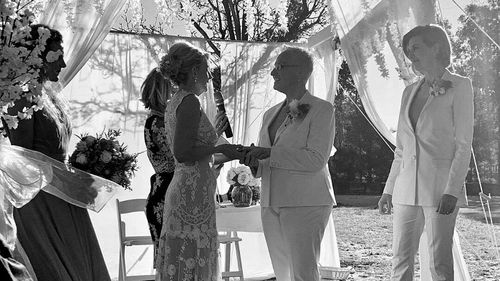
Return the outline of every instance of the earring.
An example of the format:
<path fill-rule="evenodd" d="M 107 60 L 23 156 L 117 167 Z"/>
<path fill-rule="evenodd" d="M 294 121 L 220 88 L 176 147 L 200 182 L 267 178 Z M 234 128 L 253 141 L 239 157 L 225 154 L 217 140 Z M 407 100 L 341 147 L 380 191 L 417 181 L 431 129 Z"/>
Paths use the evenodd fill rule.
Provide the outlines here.
<path fill-rule="evenodd" d="M 195 75 L 194 78 L 194 82 L 196 85 L 197 81 L 197 75 Z"/>

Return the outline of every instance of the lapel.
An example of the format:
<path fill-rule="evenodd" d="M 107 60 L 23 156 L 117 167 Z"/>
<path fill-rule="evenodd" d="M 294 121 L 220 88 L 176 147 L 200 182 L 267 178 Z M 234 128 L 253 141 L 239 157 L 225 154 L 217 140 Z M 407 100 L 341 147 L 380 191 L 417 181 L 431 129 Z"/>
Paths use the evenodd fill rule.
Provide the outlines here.
<path fill-rule="evenodd" d="M 421 125 L 420 119 L 421 120 L 424 118 L 421 118 L 431 103 L 435 98 L 435 96 L 429 94 L 429 96 L 421 111 L 421 112 L 417 121 L 416 127 L 415 129 L 419 128 Z M 445 69 L 445 71 L 440 79 L 449 80 L 451 81 L 452 77 L 449 71 Z M 423 81 L 424 81 L 424 79 L 420 80 Z"/>
<path fill-rule="evenodd" d="M 263 119 L 263 123 L 262 127 L 264 131 L 263 134 L 263 141 L 265 141 L 267 146 L 271 147 L 272 142 L 271 141 L 269 133 L 269 127 L 271 123 L 279 112 L 283 105 L 286 101 L 286 98 L 284 101 L 276 105 L 269 110 L 269 114 L 266 116 L 268 116 L 264 121 Z"/>
<path fill-rule="evenodd" d="M 424 78 L 421 78 L 415 85 L 412 90 L 408 99 L 408 101 L 404 109 L 405 111 L 405 118 L 408 126 L 411 130 L 414 134 L 415 132 L 415 130 L 412 125 L 411 122 L 409 114 L 409 110 L 413 100 L 417 92 L 421 85 L 424 81 Z M 427 106 L 428 100 L 424 106 L 424 108 Z M 421 115 L 423 111 L 424 110 L 422 110 Z"/>
<path fill-rule="evenodd" d="M 276 133 L 275 139 L 273 143 L 274 144 L 278 143 L 279 138 L 282 134 L 284 132 L 292 127 L 294 127 L 292 123 L 297 122 L 299 121 L 290 120 L 288 116 L 283 123 L 278 129 Z M 303 96 L 299 101 L 300 104 L 307 104 L 312 105 L 312 100 L 313 102 L 312 95 L 308 92 L 310 91 L 306 91 L 306 92 Z M 305 119 L 312 109 L 312 106 L 311 106 L 308 113 L 307 114 L 304 118 Z M 283 125 L 287 123 L 287 126 Z"/>

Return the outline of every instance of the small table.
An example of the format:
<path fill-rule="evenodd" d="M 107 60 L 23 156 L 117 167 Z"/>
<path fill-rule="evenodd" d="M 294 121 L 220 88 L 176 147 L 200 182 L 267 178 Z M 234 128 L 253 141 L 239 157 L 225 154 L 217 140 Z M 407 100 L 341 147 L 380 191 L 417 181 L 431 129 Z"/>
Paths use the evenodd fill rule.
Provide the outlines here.
<path fill-rule="evenodd" d="M 248 207 L 237 208 L 230 204 L 223 204 L 216 210 L 217 224 L 218 231 L 225 232 L 230 231 L 234 231 L 238 232 L 238 236 L 242 238 L 240 245 L 244 275 L 246 280 L 262 280 L 274 277 L 274 273 L 263 233 L 261 218 L 261 205 L 256 205 Z M 321 245 L 320 265 L 324 266 L 335 267 L 340 267 L 340 262 L 337 241 L 332 216 L 330 216 Z M 234 255 L 231 260 L 236 260 Z"/>

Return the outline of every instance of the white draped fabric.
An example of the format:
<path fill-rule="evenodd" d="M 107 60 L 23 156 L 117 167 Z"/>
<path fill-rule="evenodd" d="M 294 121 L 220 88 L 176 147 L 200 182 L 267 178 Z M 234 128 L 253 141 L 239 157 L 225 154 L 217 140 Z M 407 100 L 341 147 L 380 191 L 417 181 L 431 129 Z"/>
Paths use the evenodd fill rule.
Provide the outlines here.
<path fill-rule="evenodd" d="M 42 190 L 49 193 L 77 206 L 99 212 L 120 187 L 118 184 L 76 169 L 69 169 L 66 165 L 39 152 L 0 142 L 0 189 L 0 217 L 0 236 L 12 250 L 16 239 L 16 228 L 13 216 L 13 207 L 20 208 L 26 204 Z"/>
<path fill-rule="evenodd" d="M 405 59 L 401 46 L 401 40 L 403 35 L 416 25 L 426 24 L 434 22 L 436 16 L 434 6 L 434 0 L 414 1 L 406 0 L 355 0 L 331 0 L 330 2 L 336 18 L 335 26 L 338 34 L 341 39 L 341 45 L 362 101 L 364 108 L 371 120 L 384 137 L 394 143 L 401 97 L 404 87 L 416 78 L 409 68 L 409 64 Z"/>
<path fill-rule="evenodd" d="M 43 23 L 61 32 L 63 36 L 65 56 L 67 67 L 60 72 L 60 80 L 63 87 L 67 85 L 84 65 L 101 43 L 108 33 L 110 29 L 119 15 L 126 1 L 118 0 L 87 0 L 81 1 L 53 0 L 49 0 L 46 5 L 39 23 Z"/>
<path fill-rule="evenodd" d="M 409 62 L 405 60 L 401 44 L 403 35 L 417 25 L 434 23 L 436 19 L 435 0 L 414 1 L 410 0 L 330 0 L 330 7 L 335 17 L 335 28 L 341 40 L 341 45 L 362 101 L 364 108 L 370 119 L 383 136 L 394 144 L 401 99 L 404 87 L 415 80 L 416 76 L 411 71 Z M 455 274 L 455 280 L 468 281 L 470 276 L 460 248 L 460 242 L 455 232 L 453 250 Z M 425 232 L 421 237 L 419 250 L 421 264 L 428 264 L 429 256 Z M 421 266 L 421 280 L 431 280 L 430 272 L 428 267 Z"/>

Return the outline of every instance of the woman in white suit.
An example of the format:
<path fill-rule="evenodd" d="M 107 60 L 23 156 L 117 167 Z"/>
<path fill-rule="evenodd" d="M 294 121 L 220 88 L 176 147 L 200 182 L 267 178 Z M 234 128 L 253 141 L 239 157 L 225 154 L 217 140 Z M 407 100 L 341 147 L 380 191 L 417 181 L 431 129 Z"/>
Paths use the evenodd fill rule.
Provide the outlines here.
<path fill-rule="evenodd" d="M 463 187 L 470 160 L 473 131 L 473 94 L 471 82 L 468 78 L 451 73 L 446 69 L 450 64 L 451 51 L 449 38 L 441 27 L 433 25 L 416 27 L 403 36 L 403 49 L 405 54 L 411 61 L 415 70 L 423 74 L 423 78 L 405 88 L 402 99 L 398 125 L 396 147 L 393 163 L 382 195 L 379 201 L 380 213 L 389 214 L 394 207 L 393 226 L 393 253 L 392 280 L 412 281 L 414 273 L 414 258 L 419 244 L 419 240 L 425 226 L 427 235 L 430 259 L 430 270 L 433 281 L 441 280 L 454 281 L 454 275 L 452 249 L 454 228 L 459 207 L 465 205 L 465 192 Z"/>

